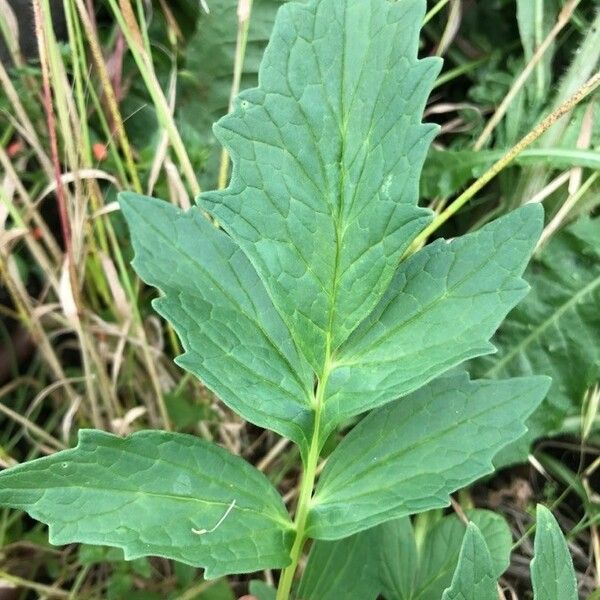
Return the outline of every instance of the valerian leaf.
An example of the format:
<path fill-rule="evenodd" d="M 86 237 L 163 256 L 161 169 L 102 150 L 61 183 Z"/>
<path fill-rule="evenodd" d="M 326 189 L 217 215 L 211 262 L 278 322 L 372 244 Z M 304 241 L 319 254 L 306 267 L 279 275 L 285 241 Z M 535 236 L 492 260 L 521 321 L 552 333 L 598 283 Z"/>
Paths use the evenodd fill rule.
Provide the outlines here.
<path fill-rule="evenodd" d="M 228 189 L 200 195 L 199 201 L 233 237 L 255 266 L 296 342 L 319 376 L 327 369 L 327 356 L 340 345 L 380 300 L 406 247 L 430 219 L 430 212 L 417 206 L 419 173 L 437 126 L 421 124 L 423 108 L 441 64 L 437 58 L 417 59 L 419 32 L 426 4 L 420 0 L 341 2 L 337 0 L 312 1 L 306 4 L 290 3 L 281 8 L 259 72 L 259 87 L 241 93 L 233 113 L 217 122 L 215 134 L 231 154 L 234 167 Z"/>
<path fill-rule="evenodd" d="M 542 505 L 538 505 L 537 510 L 536 528 L 534 548 L 534 558 L 531 564 L 531 576 L 534 594 L 534 600 L 558 599 L 563 600 L 578 600 L 577 583 L 573 564 L 567 545 L 557 521 L 549 510 Z"/>
<path fill-rule="evenodd" d="M 455 515 L 449 515 L 441 519 L 428 530 L 419 552 L 419 562 L 412 594 L 405 599 L 438 600 L 444 591 L 451 583 L 458 561 L 466 529 L 464 523 Z M 482 534 L 491 557 L 494 578 L 498 579 L 508 568 L 512 546 L 512 538 L 510 528 L 503 517 L 490 511 L 476 509 L 464 511 L 467 519 L 475 525 Z M 393 571 L 392 564 L 388 564 L 388 573 Z M 396 571 L 400 571 L 402 567 L 396 563 Z M 391 563 L 386 554 L 384 561 Z M 387 600 L 396 600 L 391 595 Z"/>
<path fill-rule="evenodd" d="M 440 378 L 407 397 L 391 403 L 370 413 L 346 436 L 329 458 L 317 486 L 309 515 L 308 532 L 311 537 L 319 539 L 338 539 L 394 518 L 448 505 L 450 493 L 493 471 L 492 458 L 502 448 L 522 435 L 525 430 L 524 421 L 543 400 L 551 381 L 543 376 L 498 381 L 470 381 L 465 373 Z"/>
<path fill-rule="evenodd" d="M 517 210 L 477 231 L 449 242 L 438 240 L 403 262 L 381 302 L 335 355 L 325 394 L 325 435 L 335 423 L 366 410 L 383 404 L 419 388 L 430 380 L 467 359 L 495 351 L 489 340 L 505 316 L 526 294 L 528 287 L 521 277 L 541 231 L 544 213 L 538 205 L 530 205 Z"/>
<path fill-rule="evenodd" d="M 154 431 L 139 432 L 123 439 L 100 431 L 80 430 L 78 447 L 26 463 L 0 473 L 0 501 L 2 505 L 25 510 L 34 518 L 48 524 L 51 544 L 80 542 L 121 547 L 127 560 L 150 555 L 170 558 L 206 569 L 206 576 L 212 578 L 231 573 L 252 572 L 261 569 L 287 566 L 293 534 L 292 525 L 281 498 L 265 476 L 242 459 L 213 444 L 188 435 Z"/>
<path fill-rule="evenodd" d="M 469 523 L 464 537 L 457 567 L 450 587 L 443 592 L 442 600 L 497 600 L 498 595 L 491 557 L 484 538 L 475 524 Z"/>
<path fill-rule="evenodd" d="M 332 600 L 347 599 L 374 600 L 378 597 L 380 589 L 380 579 L 379 575 L 380 563 L 379 559 L 380 533 L 378 529 L 374 528 L 340 540 L 332 541 L 318 541 L 313 544 L 297 593 L 297 600 Z"/>
<path fill-rule="evenodd" d="M 317 541 L 313 544 L 297 595 L 298 600 L 352 598 L 363 600 L 377 597 L 380 593 L 387 600 L 440 600 L 444 590 L 451 585 L 467 529 L 464 523 L 455 515 L 449 515 L 427 527 L 422 542 L 417 545 L 412 524 L 408 517 L 390 521 L 373 528 L 337 541 Z M 486 510 L 466 510 L 466 516 L 481 533 L 491 556 L 493 580 L 498 579 L 508 566 L 512 543 L 510 528 L 501 516 Z M 423 531 L 422 523 L 418 528 Z"/>
<path fill-rule="evenodd" d="M 228 405 L 250 422 L 276 431 L 306 448 L 312 422 L 310 403 L 312 391 L 312 373 L 309 366 L 296 350 L 291 340 L 286 326 L 275 309 L 256 273 L 243 253 L 224 232 L 214 227 L 196 207 L 185 213 L 168 203 L 150 198 L 128 193 L 120 195 L 121 208 L 130 226 L 135 255 L 134 266 L 139 274 L 146 282 L 159 288 L 165 295 L 154 302 L 155 309 L 173 325 L 186 352 L 176 362 L 197 376 Z"/>
<path fill-rule="evenodd" d="M 526 299 L 510 314 L 497 333 L 493 341 L 499 350 L 498 354 L 473 361 L 471 368 L 475 376 L 498 378 L 531 374 L 544 374 L 552 377 L 553 384 L 543 405 L 528 421 L 529 432 L 497 457 L 494 464 L 501 465 L 526 460 L 531 443 L 537 438 L 559 430 L 565 416 L 580 414 L 582 400 L 587 389 L 600 380 L 600 288 L 600 222 L 596 219 L 583 218 L 555 236 L 534 259 L 526 273 L 526 278 L 532 289 Z"/>

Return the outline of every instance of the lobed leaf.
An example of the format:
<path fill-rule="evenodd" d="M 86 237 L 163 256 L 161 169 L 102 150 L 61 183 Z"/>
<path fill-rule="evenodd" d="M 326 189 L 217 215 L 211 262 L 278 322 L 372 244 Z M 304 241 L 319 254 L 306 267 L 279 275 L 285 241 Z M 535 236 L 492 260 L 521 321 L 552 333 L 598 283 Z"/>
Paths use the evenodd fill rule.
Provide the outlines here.
<path fill-rule="evenodd" d="M 272 429 L 294 441 L 305 450 L 312 425 L 311 397 L 313 376 L 309 366 L 293 345 L 286 326 L 275 309 L 256 273 L 243 253 L 224 232 L 214 227 L 196 207 L 184 212 L 168 203 L 130 193 L 120 194 L 121 209 L 130 227 L 135 254 L 134 265 L 141 278 L 162 290 L 164 296 L 154 302 L 155 309 L 172 324 L 181 339 L 185 352 L 176 362 L 199 378 L 229 406 L 249 421 L 263 427 Z"/>
<path fill-rule="evenodd" d="M 526 277 L 532 288 L 531 294 L 506 318 L 493 340 L 499 351 L 496 355 L 474 361 L 471 367 L 473 374 L 480 377 L 504 378 L 516 375 L 541 374 L 551 376 L 553 380 L 546 402 L 527 423 L 529 432 L 500 454 L 494 462 L 500 465 L 526 460 L 531 443 L 537 438 L 559 430 L 565 416 L 580 414 L 582 400 L 586 390 L 600 380 L 600 310 L 600 224 L 597 219 L 583 218 L 555 236 L 535 259 L 527 271 Z"/>
<path fill-rule="evenodd" d="M 578 600 L 577 583 L 572 560 L 565 540 L 558 524 L 551 512 L 542 505 L 538 505 L 537 509 L 536 530 L 534 546 L 535 556 L 531 564 L 531 575 L 535 600 L 559 599 L 564 600 Z"/>
<path fill-rule="evenodd" d="M 469 523 L 463 541 L 457 568 L 450 587 L 443 592 L 442 600 L 497 600 L 498 595 L 491 557 L 484 538 L 474 523 Z"/>
<path fill-rule="evenodd" d="M 493 471 L 492 458 L 502 448 L 525 432 L 524 421 L 544 398 L 550 383 L 547 377 L 534 377 L 499 381 L 470 381 L 465 373 L 440 378 L 408 397 L 391 403 L 369 414 L 343 440 L 329 458 L 316 488 L 308 521 L 308 535 L 317 539 L 339 539 L 391 519 L 448 505 L 450 493 Z"/>
<path fill-rule="evenodd" d="M 214 132 L 232 156 L 234 167 L 228 189 L 202 194 L 197 201 L 213 215 L 243 249 L 261 277 L 296 342 L 318 375 L 325 372 L 328 353 L 339 347 L 381 298 L 406 247 L 431 218 L 429 212 L 417 206 L 419 176 L 425 154 L 438 127 L 420 123 L 425 103 L 441 64 L 437 58 L 417 60 L 419 32 L 425 8 L 423 0 L 343 2 L 336 0 L 314 0 L 305 4 L 291 3 L 281 7 L 259 71 L 259 87 L 241 93 L 233 113 L 218 121 Z"/>
<path fill-rule="evenodd" d="M 347 418 L 405 395 L 467 359 L 495 351 L 489 340 L 505 316 L 526 294 L 528 287 L 521 277 L 541 231 L 543 223 L 543 211 L 539 205 L 529 205 L 491 223 L 480 230 L 449 242 L 438 240 L 403 262 L 384 297 L 376 308 L 358 328 L 335 356 L 325 395 L 325 421 L 329 428 Z"/>
<path fill-rule="evenodd" d="M 0 473 L 0 501 L 2 505 L 25 510 L 34 518 L 49 525 L 50 540 L 54 545 L 78 542 L 121 547 L 127 560 L 150 555 L 170 558 L 206 569 L 205 576 L 209 579 L 231 573 L 251 572 L 261 569 L 287 566 L 293 533 L 289 516 L 278 493 L 264 475 L 240 458 L 215 445 L 188 435 L 154 431 L 138 432 L 123 439 L 107 433 L 93 430 L 80 430 L 78 447 L 26 463 Z"/>

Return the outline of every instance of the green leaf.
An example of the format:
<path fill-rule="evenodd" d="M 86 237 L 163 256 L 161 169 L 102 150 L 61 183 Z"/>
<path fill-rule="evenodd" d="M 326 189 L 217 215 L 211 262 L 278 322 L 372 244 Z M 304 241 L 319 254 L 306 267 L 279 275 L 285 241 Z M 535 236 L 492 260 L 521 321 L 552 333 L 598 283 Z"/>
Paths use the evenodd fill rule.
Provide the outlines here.
<path fill-rule="evenodd" d="M 310 400 L 312 393 L 312 374 L 308 365 L 295 349 L 286 326 L 274 308 L 261 282 L 244 254 L 225 233 L 211 225 L 196 207 L 185 213 L 168 203 L 130 193 L 120 194 L 121 208 L 130 228 L 136 255 L 133 264 L 141 278 L 162 290 L 164 296 L 154 302 L 155 309 L 173 325 L 182 342 L 185 353 L 175 361 L 198 377 L 228 405 L 247 420 L 260 426 L 272 429 L 296 442 L 304 450 L 312 423 Z"/>
<path fill-rule="evenodd" d="M 259 600 L 276 600 L 276 589 L 259 580 L 252 580 L 249 585 L 249 592 Z"/>
<path fill-rule="evenodd" d="M 308 535 L 318 539 L 338 539 L 393 518 L 448 505 L 450 493 L 493 471 L 491 459 L 502 448 L 523 434 L 525 420 L 542 400 L 550 384 L 548 378 L 536 377 L 499 381 L 470 381 L 465 373 L 441 378 L 409 396 L 372 412 L 349 433 L 329 458 L 317 486 L 309 516 Z"/>
<path fill-rule="evenodd" d="M 405 517 L 386 522 L 376 528 L 379 532 L 379 575 L 383 597 L 389 600 L 411 600 L 415 591 L 418 590 L 418 582 L 420 555 L 416 542 L 413 527 L 409 517 Z"/>
<path fill-rule="evenodd" d="M 150 555 L 170 558 L 206 569 L 206 577 L 212 578 L 231 573 L 249 572 L 288 565 L 293 531 L 287 512 L 279 495 L 264 475 L 240 458 L 215 445 L 192 436 L 154 431 L 139 432 L 125 438 L 94 430 L 81 430 L 77 447 L 0 472 L 0 501 L 2 505 L 25 510 L 34 518 L 48 524 L 51 544 L 79 542 L 121 547 L 127 560 Z"/>
<path fill-rule="evenodd" d="M 407 517 L 387 522 L 376 527 L 337 541 L 317 541 L 313 544 L 306 568 L 298 590 L 298 600 L 352 598 L 363 600 L 377 597 L 379 592 L 388 600 L 440 600 L 445 589 L 451 585 L 453 575 L 458 563 L 466 527 L 455 515 L 450 515 L 435 523 L 426 533 L 424 542 L 417 547 L 411 521 Z M 497 579 L 508 567 L 512 543 L 510 528 L 501 516 L 485 510 L 470 510 L 465 512 L 472 523 L 477 526 L 492 556 L 492 574 Z"/>
<path fill-rule="evenodd" d="M 572 560 L 565 540 L 558 524 L 551 512 L 542 505 L 537 506 L 536 532 L 534 547 L 535 556 L 531 564 L 531 575 L 535 600 L 548 600 L 552 599 L 569 600 L 578 600 L 577 583 Z"/>
<path fill-rule="evenodd" d="M 312 546 L 307 565 L 298 589 L 297 600 L 338 600 L 344 598 L 366 600 L 375 600 L 380 592 L 378 555 L 380 542 L 380 530 L 375 528 L 341 540 L 330 542 L 317 540 Z"/>
<path fill-rule="evenodd" d="M 240 93 L 234 112 L 216 123 L 215 134 L 231 154 L 234 166 L 230 185 L 226 190 L 204 193 L 198 200 L 231 235 L 251 260 L 299 347 L 319 376 L 327 370 L 328 357 L 369 313 L 382 296 L 406 247 L 430 219 L 429 211 L 417 207 L 419 175 L 425 155 L 438 127 L 421 123 L 424 105 L 441 65 L 437 58 L 417 60 L 419 31 L 425 9 L 423 0 L 343 2 L 336 0 L 314 0 L 306 4 L 288 3 L 281 8 L 259 72 L 260 87 Z"/>
<path fill-rule="evenodd" d="M 445 589 L 451 585 L 453 575 L 459 562 L 459 557 L 464 540 L 466 530 L 465 525 L 455 514 L 441 519 L 428 531 L 419 556 L 419 568 L 413 597 L 422 600 L 439 600 Z M 468 510 L 465 514 L 471 523 L 475 525 L 483 537 L 487 548 L 491 556 L 493 578 L 497 579 L 505 572 L 509 565 L 512 543 L 510 528 L 502 516 L 486 510 Z"/>
<path fill-rule="evenodd" d="M 528 269 L 526 276 L 532 288 L 531 294 L 508 316 L 493 341 L 500 351 L 495 355 L 474 361 L 471 367 L 473 375 L 498 378 L 532 374 L 545 374 L 552 377 L 553 383 L 545 403 L 528 422 L 529 433 L 501 454 L 494 462 L 500 465 L 526 460 L 532 440 L 560 429 L 564 416 L 580 413 L 584 392 L 600 379 L 600 310 L 600 224 L 598 220 L 584 218 L 555 236 L 544 248 Z"/>
<path fill-rule="evenodd" d="M 363 411 L 386 403 L 417 389 L 432 379 L 467 359 L 495 351 L 489 340 L 509 310 L 523 298 L 528 287 L 521 277 L 541 231 L 543 210 L 537 205 L 530 205 L 515 211 L 475 232 L 449 242 L 438 240 L 403 262 L 382 301 L 353 334 L 336 355 L 326 388 L 325 421 L 329 427 Z"/>
<path fill-rule="evenodd" d="M 481 533 L 473 523 L 469 523 L 464 537 L 457 569 L 453 578 L 451 587 L 444 591 L 441 600 L 497 600 L 498 596 L 490 553 L 486 545 L 485 540 Z"/>

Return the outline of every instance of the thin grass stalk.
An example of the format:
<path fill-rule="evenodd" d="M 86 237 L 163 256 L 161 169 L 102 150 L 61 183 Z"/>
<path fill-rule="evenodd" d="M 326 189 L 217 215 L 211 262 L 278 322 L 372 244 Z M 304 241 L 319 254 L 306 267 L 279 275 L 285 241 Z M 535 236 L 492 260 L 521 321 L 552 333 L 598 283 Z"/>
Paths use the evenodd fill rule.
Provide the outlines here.
<path fill-rule="evenodd" d="M 239 93 L 247 44 L 253 4 L 253 0 L 238 0 L 238 7 L 237 11 L 238 21 L 238 28 L 237 33 L 233 75 L 228 108 L 228 112 L 232 112 L 235 99 Z M 222 147 L 218 178 L 218 189 L 224 189 L 227 185 L 229 176 L 230 156 L 226 149 Z"/>
<path fill-rule="evenodd" d="M 556 214 L 544 229 L 537 246 L 536 251 L 540 250 L 559 229 L 570 213 L 577 204 L 591 188 L 600 177 L 600 172 L 595 172 L 589 176 L 587 180 L 583 183 L 575 193 L 569 195 Z"/>
<path fill-rule="evenodd" d="M 513 84 L 501 103 L 488 122 L 486 126 L 474 145 L 474 150 L 480 150 L 488 140 L 496 127 L 504 117 L 515 98 L 522 89 L 550 47 L 564 27 L 568 24 L 576 8 L 580 4 L 581 0 L 570 0 L 562 9 L 555 25 L 539 47 Z"/>
<path fill-rule="evenodd" d="M 566 72 L 562 78 L 553 105 L 555 109 L 579 89 L 592 75 L 597 70 L 600 59 L 600 6 L 585 36 L 574 55 L 573 59 Z M 537 166 L 525 171 L 519 186 L 521 191 L 518 196 L 525 203 L 543 187 L 548 179 L 548 172 L 545 167 Z M 542 136 L 538 143 L 539 147 L 544 148 L 554 147 L 558 144 L 568 125 L 569 121 L 567 112 L 559 122 Z"/>
<path fill-rule="evenodd" d="M 63 0 L 63 7 L 66 19 L 73 69 L 73 76 L 75 87 L 75 97 L 77 108 L 81 144 L 80 148 L 84 167 L 93 168 L 93 163 L 90 132 L 88 123 L 85 88 L 84 83 L 84 74 L 86 67 L 86 59 L 80 25 L 76 15 L 76 10 L 73 0 Z M 98 212 L 102 205 L 102 199 L 97 183 L 88 180 L 85 185 L 93 210 Z M 104 227 L 104 219 L 96 219 L 93 225 L 101 247 L 103 251 L 108 252 L 108 244 Z M 95 240 L 92 235 L 92 240 L 95 246 Z"/>
<path fill-rule="evenodd" d="M 125 157 L 125 162 L 133 189 L 140 194 L 142 189 L 136 166 L 134 161 L 131 147 L 125 130 L 123 121 L 109 76 L 106 64 L 103 57 L 101 47 L 93 24 L 85 6 L 82 0 L 74 0 L 85 32 L 100 79 L 103 91 L 107 101 L 109 112 L 115 126 L 118 140 Z"/>
<path fill-rule="evenodd" d="M 43 260 L 41 265 L 44 270 L 51 264 L 51 258 L 55 264 L 59 264 L 62 259 L 62 252 L 50 231 L 46 223 L 41 217 L 35 205 L 13 166 L 11 161 L 3 147 L 0 145 L 0 164 L 13 185 L 23 204 L 22 214 L 8 199 L 5 200 L 13 217 L 18 214 L 19 225 L 28 229 L 31 228 L 30 222 L 32 222 L 44 243 L 50 257 Z"/>
<path fill-rule="evenodd" d="M 119 26 L 125 37 L 145 84 L 154 104 L 159 122 L 165 129 L 169 135 L 169 139 L 185 176 L 189 188 L 194 196 L 199 195 L 201 190 L 192 165 L 174 120 L 170 112 L 168 103 L 155 73 L 151 57 L 145 51 L 142 37 L 129 0 L 120 0 L 118 6 L 116 0 L 108 0 Z"/>
<path fill-rule="evenodd" d="M 430 235 L 440 228 L 443 224 L 466 204 L 475 197 L 478 192 L 482 189 L 512 162 L 522 152 L 565 115 L 586 98 L 600 85 L 600 72 L 595 75 L 570 98 L 549 115 L 523 138 L 455 200 L 439 215 L 434 219 L 432 223 L 419 234 L 405 254 L 403 258 L 413 253 L 420 248 Z"/>
<path fill-rule="evenodd" d="M 34 151 L 42 168 L 51 179 L 53 172 L 52 162 L 44 150 L 38 136 L 36 127 L 34 126 L 22 104 L 18 94 L 3 64 L 0 61 L 0 82 L 3 92 L 9 101 L 14 113 L 20 124 L 22 129 L 22 134 Z"/>
<path fill-rule="evenodd" d="M 0 273 L 20 317 L 21 322 L 27 330 L 38 347 L 44 359 L 56 380 L 62 381 L 68 380 L 56 355 L 52 344 L 48 338 L 44 329 L 30 302 L 29 297 L 22 282 L 13 257 L 9 256 L 0 245 Z M 63 386 L 70 401 L 75 401 L 78 395 L 68 382 Z"/>
<path fill-rule="evenodd" d="M 44 106 L 47 122 L 53 167 L 53 174 L 56 184 L 56 194 L 62 233 L 63 241 L 67 255 L 72 263 L 74 258 L 72 250 L 71 228 L 64 188 L 62 184 L 58 145 L 50 82 L 50 74 L 48 66 L 48 57 L 46 39 L 43 23 L 40 0 L 33 0 L 35 27 L 42 74 L 44 99 Z M 71 282 L 76 283 L 76 279 Z"/>

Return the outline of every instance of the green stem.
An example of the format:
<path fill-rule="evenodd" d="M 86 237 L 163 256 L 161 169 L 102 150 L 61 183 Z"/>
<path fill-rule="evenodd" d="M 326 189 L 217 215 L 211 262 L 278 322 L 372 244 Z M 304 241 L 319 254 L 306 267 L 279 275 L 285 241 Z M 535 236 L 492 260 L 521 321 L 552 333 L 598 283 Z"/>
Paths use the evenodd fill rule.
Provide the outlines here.
<path fill-rule="evenodd" d="M 312 437 L 308 455 L 303 471 L 299 496 L 294 523 L 296 534 L 290 555 L 291 563 L 282 573 L 277 591 L 276 600 L 288 600 L 294 578 L 306 538 L 305 533 L 315 481 L 320 451 L 321 426 L 322 410 L 325 389 L 330 368 L 326 366 L 323 377 L 319 381 L 314 398 L 315 417 Z M 328 358 L 324 364 L 329 365 Z"/>

